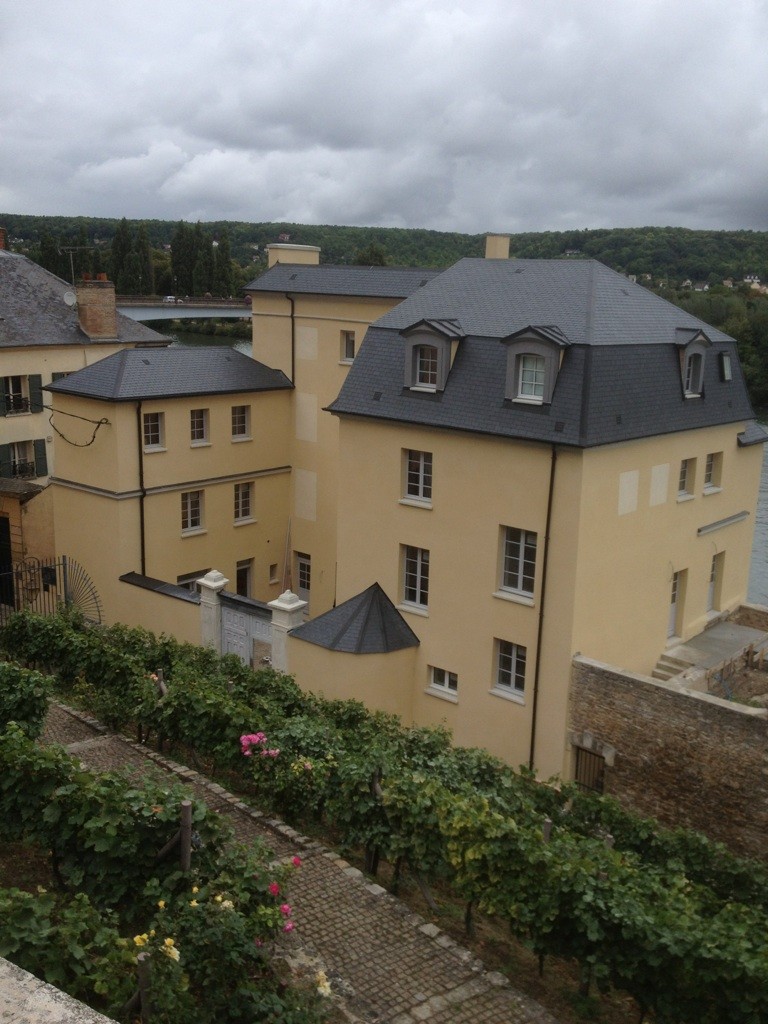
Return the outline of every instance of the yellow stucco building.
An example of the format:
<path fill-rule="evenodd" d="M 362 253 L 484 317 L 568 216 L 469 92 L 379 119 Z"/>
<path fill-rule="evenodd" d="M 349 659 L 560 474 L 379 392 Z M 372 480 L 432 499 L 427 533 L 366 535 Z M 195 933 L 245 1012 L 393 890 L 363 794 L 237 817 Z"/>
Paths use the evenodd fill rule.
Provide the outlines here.
<path fill-rule="evenodd" d="M 91 445 L 56 443 L 57 548 L 87 563 L 111 620 L 138 621 L 194 639 L 194 622 L 159 611 L 163 588 L 182 588 L 210 569 L 220 570 L 239 594 L 272 608 L 280 635 L 276 660 L 307 689 L 393 711 L 409 723 L 450 725 L 457 743 L 483 746 L 512 763 L 529 763 L 544 776 L 571 773 L 567 704 L 572 657 L 577 653 L 649 675 L 669 644 L 687 639 L 745 600 L 764 432 L 755 425 L 733 340 L 592 260 L 508 260 L 506 239 L 492 237 L 486 260 L 463 260 L 446 272 L 320 265 L 315 248 L 270 246 L 270 269 L 248 288 L 253 305 L 253 359 L 222 349 L 122 353 L 50 386 L 57 410 L 82 415 L 82 442 L 102 419 Z M 115 541 L 107 551 L 90 547 L 82 523 Z M 302 599 L 276 600 L 287 589 Z"/>

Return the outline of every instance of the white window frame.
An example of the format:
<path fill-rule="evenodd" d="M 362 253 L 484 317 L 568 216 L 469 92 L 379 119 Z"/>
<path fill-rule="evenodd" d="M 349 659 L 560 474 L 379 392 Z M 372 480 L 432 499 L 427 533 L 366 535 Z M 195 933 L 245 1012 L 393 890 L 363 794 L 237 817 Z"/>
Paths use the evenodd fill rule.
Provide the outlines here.
<path fill-rule="evenodd" d="M 705 495 L 710 494 L 721 492 L 722 466 L 723 452 L 713 452 L 707 454 L 705 464 L 703 487 L 703 492 Z"/>
<path fill-rule="evenodd" d="M 353 362 L 356 354 L 356 332 L 353 330 L 341 330 L 340 335 L 340 363 L 349 364 Z"/>
<path fill-rule="evenodd" d="M 532 602 L 535 589 L 536 575 L 536 558 L 538 543 L 538 536 L 536 532 L 508 526 L 502 526 L 501 532 L 499 579 L 499 592 L 503 595 L 512 595 Z"/>
<path fill-rule="evenodd" d="M 12 416 L 31 412 L 31 405 L 28 375 L 17 375 L 8 375 L 3 378 L 3 383 L 6 412 L 6 416 Z"/>
<path fill-rule="evenodd" d="M 545 394 L 547 374 L 547 361 L 545 357 L 534 353 L 521 353 L 518 360 L 518 370 L 517 397 L 521 400 L 539 404 L 543 403 Z"/>
<path fill-rule="evenodd" d="M 145 452 L 160 451 L 165 450 L 165 435 L 164 412 L 144 412 L 142 420 L 142 429 L 143 447 Z"/>
<path fill-rule="evenodd" d="M 246 523 L 254 521 L 253 510 L 253 481 L 246 481 L 234 483 L 234 523 Z"/>
<path fill-rule="evenodd" d="M 434 666 L 430 666 L 429 671 L 429 681 L 428 692 L 432 693 L 436 696 L 456 702 L 458 698 L 458 678 L 457 673 Z"/>
<path fill-rule="evenodd" d="M 232 441 L 242 441 L 251 439 L 250 422 L 250 414 L 251 410 L 250 405 L 231 406 L 231 435 Z"/>
<path fill-rule="evenodd" d="M 439 351 L 437 345 L 424 342 L 415 346 L 413 350 L 414 368 L 414 387 L 432 391 L 437 391 L 439 375 Z"/>
<path fill-rule="evenodd" d="M 521 703 L 524 699 L 525 689 L 525 679 L 527 664 L 527 647 L 499 638 L 494 638 L 494 669 L 492 693 Z"/>
<path fill-rule="evenodd" d="M 403 475 L 402 500 L 403 504 L 412 504 L 421 507 L 432 507 L 433 453 L 412 449 L 402 449 L 403 465 Z"/>
<path fill-rule="evenodd" d="M 408 609 L 426 612 L 428 608 L 429 594 L 429 573 L 430 551 L 426 549 L 410 545 L 401 545 L 402 569 L 402 605 Z"/>
<path fill-rule="evenodd" d="M 677 498 L 678 502 L 693 499 L 694 494 L 696 471 L 696 458 L 686 458 L 681 460 L 678 481 L 678 491 Z"/>
<path fill-rule="evenodd" d="M 193 447 L 205 446 L 209 444 L 209 410 L 206 408 L 190 409 L 190 442 Z"/>
<path fill-rule="evenodd" d="M 181 493 L 181 521 L 182 535 L 187 535 L 205 532 L 204 519 L 204 490 L 193 490 Z"/>

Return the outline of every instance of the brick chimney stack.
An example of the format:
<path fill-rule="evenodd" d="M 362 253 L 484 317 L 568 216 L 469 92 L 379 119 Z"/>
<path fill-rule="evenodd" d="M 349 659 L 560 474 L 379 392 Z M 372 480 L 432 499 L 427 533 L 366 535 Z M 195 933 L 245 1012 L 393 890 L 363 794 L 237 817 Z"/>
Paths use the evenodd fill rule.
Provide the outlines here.
<path fill-rule="evenodd" d="M 117 316 L 114 284 L 107 280 L 106 274 L 98 274 L 96 280 L 84 279 L 76 287 L 77 306 L 81 330 L 91 339 L 96 340 L 117 339 Z"/>
<path fill-rule="evenodd" d="M 7 241 L 7 232 L 5 228 L 0 227 L 0 250 L 4 250 L 8 248 Z"/>

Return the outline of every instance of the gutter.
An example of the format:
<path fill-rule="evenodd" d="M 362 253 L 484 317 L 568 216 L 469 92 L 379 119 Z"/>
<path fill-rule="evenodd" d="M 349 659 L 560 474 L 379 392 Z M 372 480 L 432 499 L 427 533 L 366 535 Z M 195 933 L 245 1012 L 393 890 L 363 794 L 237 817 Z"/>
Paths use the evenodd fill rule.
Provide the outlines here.
<path fill-rule="evenodd" d="M 290 294 L 286 293 L 286 297 L 291 305 L 290 319 L 291 321 L 291 373 L 290 378 L 291 384 L 295 386 L 295 369 L 296 347 L 295 312 L 295 300 Z"/>
<path fill-rule="evenodd" d="M 537 722 L 537 715 L 542 644 L 549 549 L 549 545 L 557 455 L 557 448 L 553 443 L 551 453 L 551 460 L 548 499 L 545 532 L 542 568 L 542 581 L 537 636 L 536 659 L 533 688 L 531 729 L 528 768 L 534 771 Z"/>

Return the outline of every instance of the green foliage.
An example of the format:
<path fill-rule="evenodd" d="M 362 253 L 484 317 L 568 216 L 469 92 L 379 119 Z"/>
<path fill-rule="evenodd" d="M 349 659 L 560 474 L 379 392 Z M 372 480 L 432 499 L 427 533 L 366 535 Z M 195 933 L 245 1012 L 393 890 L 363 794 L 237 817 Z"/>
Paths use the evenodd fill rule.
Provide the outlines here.
<path fill-rule="evenodd" d="M 8 662 L 0 662 L 0 730 L 4 730 L 9 722 L 15 721 L 29 738 L 36 738 L 41 733 L 52 687 L 52 682 L 50 678 Z"/>
<path fill-rule="evenodd" d="M 747 1024 L 768 1015 L 768 868 L 735 857 L 723 847 L 685 830 L 667 830 L 622 808 L 617 802 L 564 787 L 540 785 L 528 771 L 516 771 L 482 751 L 452 748 L 446 729 L 404 729 L 394 717 L 368 711 L 356 701 L 328 701 L 302 694 L 294 681 L 270 670 L 253 673 L 235 660 L 120 626 L 105 630 L 21 615 L 7 625 L 1 640 L 16 658 L 43 657 L 69 680 L 79 657 L 105 692 L 135 688 L 134 721 L 243 773 L 264 802 L 298 823 L 320 817 L 347 847 L 365 847 L 371 866 L 380 852 L 399 865 L 406 863 L 424 881 L 445 880 L 468 902 L 467 924 L 473 906 L 502 918 L 538 953 L 579 959 L 586 978 L 624 988 L 661 1021 Z M 109 831 L 122 836 L 124 822 L 161 798 L 141 791 L 127 797 L 130 811 L 117 811 L 117 782 L 108 778 L 95 790 L 83 787 L 76 768 L 52 751 L 39 751 L 13 726 L 0 743 L 0 811 L 13 834 L 49 827 L 48 818 L 71 818 L 61 849 L 55 847 L 63 878 L 99 898 L 120 888 L 122 872 L 140 874 L 141 850 L 126 844 L 135 863 L 123 868 Z M 201 919 L 186 902 L 174 929 L 193 946 Z M 244 897 L 232 878 L 206 890 L 211 914 L 218 894 L 238 907 Z M 168 689 L 162 698 L 145 680 L 162 663 Z M 181 897 L 172 871 L 159 883 L 168 903 Z M 274 927 L 275 905 L 257 901 L 262 917 Z M 240 947 L 239 924 L 232 931 L 215 939 Z M 105 866 L 94 867 L 95 845 L 107 846 Z M 4 772 L 3 750 L 12 749 L 17 768 Z M 143 842 L 157 850 L 158 835 L 150 829 Z M 225 928 L 230 922 L 214 916 L 206 927 Z M 32 790 L 20 778 L 35 778 Z"/>

